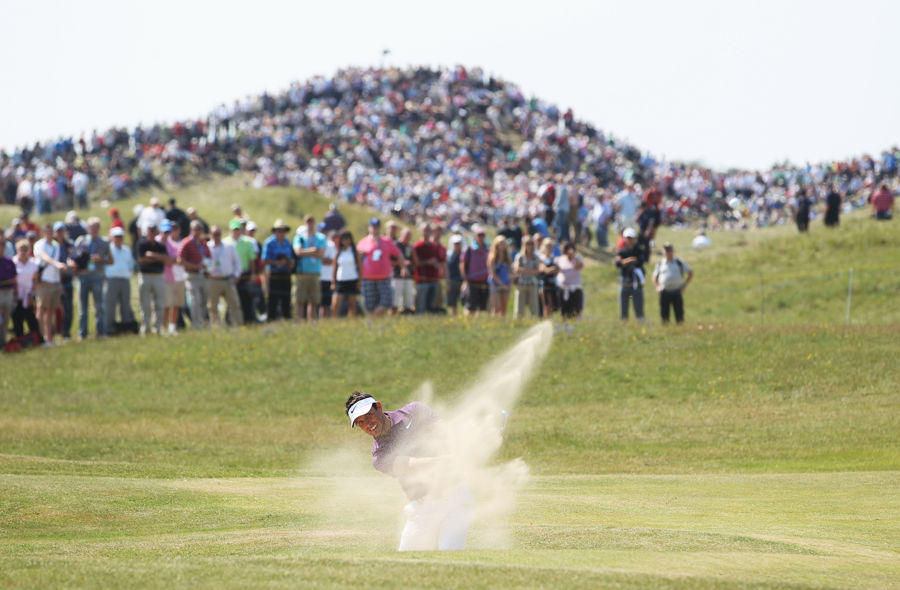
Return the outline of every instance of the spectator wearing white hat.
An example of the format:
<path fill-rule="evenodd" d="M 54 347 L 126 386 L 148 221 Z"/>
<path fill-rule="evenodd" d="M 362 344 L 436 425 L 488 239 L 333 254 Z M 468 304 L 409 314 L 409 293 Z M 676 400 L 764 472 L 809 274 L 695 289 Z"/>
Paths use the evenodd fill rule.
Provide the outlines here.
<path fill-rule="evenodd" d="M 632 227 L 627 227 L 623 232 L 623 238 L 625 242 L 625 246 L 619 250 L 615 258 L 616 266 L 620 269 L 619 290 L 620 318 L 627 321 L 629 314 L 629 301 L 633 302 L 635 316 L 638 321 L 644 321 L 644 309 L 643 288 L 644 282 L 643 265 L 646 260 L 644 251 L 637 246 L 637 233 Z"/>
<path fill-rule="evenodd" d="M 222 241 L 222 229 L 216 225 L 212 225 L 210 232 L 210 239 L 207 245 L 211 255 L 211 261 L 209 269 L 209 299 L 208 303 L 211 325 L 221 324 L 218 310 L 219 298 L 224 298 L 227 304 L 228 316 L 231 325 L 238 326 L 243 325 L 243 315 L 237 290 L 237 284 L 241 278 L 242 266 L 240 258 L 234 245 Z"/>
<path fill-rule="evenodd" d="M 117 332 L 115 320 L 117 308 L 118 308 L 122 328 L 130 328 L 135 325 L 134 315 L 131 305 L 131 275 L 135 266 L 135 262 L 131 249 L 124 245 L 125 230 L 120 227 L 115 227 L 110 230 L 111 241 L 110 252 L 113 262 L 105 267 L 106 285 L 104 294 L 105 310 L 105 328 L 107 336 Z"/>

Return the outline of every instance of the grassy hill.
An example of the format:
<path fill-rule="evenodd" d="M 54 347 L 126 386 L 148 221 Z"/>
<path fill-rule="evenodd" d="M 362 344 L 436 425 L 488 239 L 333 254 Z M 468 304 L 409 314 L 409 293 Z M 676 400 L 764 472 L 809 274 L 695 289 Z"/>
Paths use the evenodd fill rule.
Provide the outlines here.
<path fill-rule="evenodd" d="M 487 523 L 475 523 L 467 552 L 435 554 L 395 553 L 402 497 L 394 482 L 370 469 L 366 437 L 347 428 L 342 402 L 354 387 L 374 392 L 389 408 L 405 403 L 428 381 L 439 400 L 455 401 L 483 364 L 514 343 L 532 322 L 444 318 L 335 321 L 183 335 L 173 339 L 112 339 L 0 357 L 0 587 L 394 587 L 398 576 L 417 588 L 745 588 L 896 587 L 900 574 L 900 473 L 897 279 L 892 274 L 898 243 L 895 226 L 855 217 L 831 233 L 816 225 L 809 236 L 797 236 L 791 228 L 713 235 L 714 249 L 693 253 L 685 246 L 691 235 L 668 230 L 663 234 L 696 269 L 685 326 L 660 327 L 650 296 L 647 323 L 622 325 L 616 318 L 614 270 L 602 262 L 587 269 L 588 316 L 568 330 L 558 328 L 550 351 L 514 409 L 500 459 L 522 457 L 533 472 L 499 542 Z M 318 196 L 289 189 L 251 191 L 232 179 L 215 186 L 197 186 L 177 194 L 181 206 L 194 205 L 209 222 L 226 221 L 230 202 L 240 202 L 256 220 L 325 211 Z M 847 283 L 849 267 L 855 268 L 851 323 L 845 326 Z M 344 210 L 355 228 L 363 229 L 369 212 Z"/>

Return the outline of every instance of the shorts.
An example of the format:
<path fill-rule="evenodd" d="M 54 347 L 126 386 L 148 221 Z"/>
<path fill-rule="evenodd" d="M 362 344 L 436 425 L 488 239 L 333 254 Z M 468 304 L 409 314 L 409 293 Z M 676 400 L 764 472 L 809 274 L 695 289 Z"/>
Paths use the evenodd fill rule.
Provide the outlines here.
<path fill-rule="evenodd" d="M 376 280 L 366 279 L 362 279 L 362 291 L 364 298 L 365 309 L 370 312 L 378 308 L 390 310 L 392 306 L 393 294 L 390 278 Z"/>
<path fill-rule="evenodd" d="M 460 296 L 462 281 L 447 280 L 447 305 L 450 307 L 456 307 L 460 301 Z"/>
<path fill-rule="evenodd" d="M 359 295 L 358 280 L 350 280 L 346 281 L 338 281 L 336 288 L 336 293 L 345 296 L 355 296 Z"/>
<path fill-rule="evenodd" d="M 502 285 L 490 284 L 489 289 L 490 294 L 495 294 L 510 293 L 510 285 Z"/>
<path fill-rule="evenodd" d="M 165 287 L 165 307 L 174 308 L 180 308 L 185 306 L 186 294 L 185 281 L 178 281 L 176 282 L 166 282 Z"/>
<path fill-rule="evenodd" d="M 468 286 L 468 294 L 467 309 L 470 311 L 486 311 L 489 297 L 489 288 L 487 282 L 477 282 L 469 281 Z"/>
<path fill-rule="evenodd" d="M 54 283 L 38 282 L 34 290 L 36 304 L 36 308 L 55 309 L 61 306 L 62 287 L 60 283 Z"/>
<path fill-rule="evenodd" d="M 318 305 L 321 301 L 320 274 L 311 274 L 305 273 L 297 275 L 295 283 L 295 295 L 297 303 L 312 303 Z"/>
<path fill-rule="evenodd" d="M 332 303 L 332 298 L 331 281 L 320 281 L 320 292 L 321 294 L 320 305 L 330 307 Z"/>

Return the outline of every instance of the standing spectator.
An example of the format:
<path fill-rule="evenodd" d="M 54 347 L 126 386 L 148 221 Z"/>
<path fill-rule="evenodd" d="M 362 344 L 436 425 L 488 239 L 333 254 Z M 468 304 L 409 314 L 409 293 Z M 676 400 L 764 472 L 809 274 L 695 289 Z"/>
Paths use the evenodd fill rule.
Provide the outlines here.
<path fill-rule="evenodd" d="M 100 337 L 106 334 L 104 291 L 105 267 L 113 262 L 109 242 L 100 236 L 100 220 L 96 217 L 92 217 L 87 220 L 88 234 L 77 239 L 74 246 L 72 259 L 75 264 L 79 285 L 79 338 L 86 339 L 88 334 L 89 297 L 93 298 L 96 336 Z"/>
<path fill-rule="evenodd" d="M 448 256 L 446 265 L 447 269 L 447 305 L 450 309 L 450 313 L 455 316 L 457 313 L 457 307 L 460 302 L 461 288 L 463 281 L 463 276 L 461 270 L 461 261 L 463 237 L 458 234 L 454 234 L 450 239 L 450 252 Z"/>
<path fill-rule="evenodd" d="M 16 243 L 17 256 L 14 260 L 16 271 L 16 304 L 12 314 L 14 335 L 20 339 L 24 334 L 23 324 L 27 323 L 30 333 L 34 334 L 40 342 L 44 341 L 40 335 L 40 328 L 34 310 L 34 300 L 33 287 L 39 270 L 37 262 L 31 255 L 31 246 L 27 240 L 21 240 Z"/>
<path fill-rule="evenodd" d="M 437 223 L 432 225 L 432 233 L 431 240 L 435 247 L 438 260 L 438 273 L 437 288 L 434 303 L 432 309 L 439 313 L 445 313 L 446 301 L 443 281 L 447 275 L 447 251 L 442 242 L 443 228 L 441 224 Z"/>
<path fill-rule="evenodd" d="M 323 231 L 332 231 L 339 232 L 346 226 L 346 222 L 342 215 L 339 212 L 336 203 L 331 203 L 329 209 L 324 218 L 323 222 L 325 226 Z"/>
<path fill-rule="evenodd" d="M 894 197 L 886 183 L 882 183 L 879 189 L 871 197 L 871 203 L 873 207 L 875 219 L 882 220 L 888 220 L 892 218 L 894 206 Z"/>
<path fill-rule="evenodd" d="M 681 259 L 674 256 L 674 246 L 670 243 L 665 243 L 664 249 L 665 258 L 657 263 L 653 273 L 653 280 L 658 293 L 662 323 L 667 325 L 670 315 L 670 306 L 674 309 L 676 323 L 681 324 L 684 319 L 683 292 L 693 277 L 693 271 L 689 265 Z"/>
<path fill-rule="evenodd" d="M 564 242 L 562 249 L 562 255 L 556 258 L 556 264 L 559 269 L 557 283 L 559 291 L 561 314 L 564 319 L 574 319 L 580 317 L 583 307 L 583 295 L 581 271 L 583 264 L 581 256 L 576 254 L 575 244 L 571 242 Z"/>
<path fill-rule="evenodd" d="M 527 308 L 530 312 L 532 317 L 539 317 L 538 288 L 540 269 L 540 262 L 537 256 L 534 244 L 534 239 L 530 236 L 526 236 L 522 243 L 522 250 L 516 255 L 513 265 L 513 273 L 516 278 L 516 288 L 514 305 L 516 318 L 522 318 Z"/>
<path fill-rule="evenodd" d="M 554 248 L 554 243 L 552 238 L 547 237 L 542 239 L 539 255 L 540 266 L 539 267 L 540 272 L 539 277 L 540 301 L 544 318 L 551 318 L 554 310 L 557 305 L 557 292 L 556 279 L 559 269 L 553 254 Z"/>
<path fill-rule="evenodd" d="M 68 235 L 67 226 L 61 222 L 55 222 L 54 227 L 54 237 L 59 246 L 59 255 L 58 259 L 66 268 L 60 272 L 61 297 L 62 315 L 60 327 L 60 332 L 64 340 L 70 340 L 73 320 L 73 307 L 74 291 L 73 282 L 74 274 L 73 269 L 74 263 L 69 264 L 72 257 L 74 246 Z"/>
<path fill-rule="evenodd" d="M 104 295 L 105 305 L 105 326 L 107 334 L 114 334 L 122 330 L 132 329 L 135 325 L 134 316 L 131 304 L 131 275 L 134 269 L 135 263 L 131 249 L 124 245 L 124 229 L 117 227 L 110 230 L 112 241 L 110 248 L 112 263 L 105 267 L 106 281 L 106 287 Z M 117 307 L 121 321 L 119 329 L 116 328 L 115 320 Z"/>
<path fill-rule="evenodd" d="M 331 317 L 331 311 L 333 298 L 332 293 L 332 280 L 334 272 L 334 265 L 337 254 L 337 247 L 335 243 L 336 233 L 332 230 L 325 230 L 324 222 L 320 222 L 317 228 L 320 231 L 328 231 L 325 249 L 322 260 L 322 266 L 320 274 L 320 287 L 321 291 L 320 312 L 320 316 L 327 317 Z"/>
<path fill-rule="evenodd" d="M 511 285 L 511 260 L 506 239 L 502 236 L 496 236 L 490 246 L 488 259 L 489 281 L 489 289 L 491 301 L 491 315 L 506 316 Z"/>
<path fill-rule="evenodd" d="M 615 208 L 617 212 L 617 218 L 616 222 L 619 229 L 629 228 L 634 228 L 635 224 L 638 206 L 638 199 L 633 185 L 629 182 L 623 190 L 616 196 Z"/>
<path fill-rule="evenodd" d="M 391 283 L 393 294 L 393 313 L 412 313 L 415 303 L 414 269 L 412 257 L 411 231 L 405 227 L 398 240 L 397 235 L 399 227 L 391 220 L 388 224 L 388 236 L 396 245 L 400 253 L 398 264 L 393 266 Z"/>
<path fill-rule="evenodd" d="M 246 222 L 245 231 L 245 236 L 250 242 L 254 249 L 256 256 L 253 267 L 254 268 L 255 278 L 250 286 L 253 293 L 254 309 L 258 314 L 262 315 L 267 313 L 267 301 L 262 287 L 266 272 L 266 267 L 262 261 L 262 246 L 256 237 L 256 233 L 258 229 L 257 224 L 251 220 Z"/>
<path fill-rule="evenodd" d="M 262 261 L 266 266 L 268 277 L 268 321 L 272 322 L 278 319 L 290 320 L 292 316 L 291 307 L 291 272 L 294 265 L 294 255 L 291 243 L 286 236 L 290 228 L 282 219 L 277 219 L 272 228 L 273 235 L 266 239 L 262 248 Z"/>
<path fill-rule="evenodd" d="M 570 220 L 569 216 L 571 209 L 571 202 L 569 196 L 570 189 L 568 182 L 564 182 L 561 176 L 557 178 L 557 190 L 553 206 L 554 210 L 554 215 L 557 225 L 557 238 L 562 241 L 569 241 L 570 231 L 569 226 Z"/>
<path fill-rule="evenodd" d="M 205 322 L 205 317 L 209 296 L 209 287 L 206 275 L 208 271 L 210 253 L 204 238 L 205 233 L 204 226 L 199 220 L 191 221 L 190 227 L 191 233 L 180 242 L 175 262 L 183 267 L 187 274 L 186 285 L 186 291 L 190 293 L 190 305 L 191 327 L 196 330 L 204 328 Z"/>
<path fill-rule="evenodd" d="M 186 212 L 187 216 L 191 223 L 198 221 L 201 225 L 203 229 L 203 235 L 208 236 L 210 229 L 209 224 L 197 214 L 195 208 L 189 207 Z"/>
<path fill-rule="evenodd" d="M 124 222 L 120 216 L 119 208 L 112 207 L 109 211 L 109 215 L 111 219 L 110 224 L 110 229 L 115 227 L 119 227 L 124 228 L 125 226 Z M 135 214 L 135 220 L 143 208 L 144 207 L 140 205 L 136 205 L 135 208 L 136 213 Z"/>
<path fill-rule="evenodd" d="M 173 336 L 177 334 L 177 327 L 181 308 L 185 306 L 186 300 L 186 291 L 185 287 L 187 275 L 183 266 L 177 263 L 178 253 L 180 246 L 180 226 L 167 219 L 160 223 L 161 236 L 157 239 L 166 246 L 166 253 L 171 263 L 164 266 L 163 276 L 165 281 L 165 320 L 168 325 L 167 331 L 168 335 Z"/>
<path fill-rule="evenodd" d="M 305 318 L 310 322 L 318 317 L 318 307 L 321 302 L 321 288 L 320 284 L 322 260 L 326 246 L 327 239 L 325 235 L 317 231 L 315 218 L 311 215 L 306 215 L 304 227 L 299 228 L 293 240 L 293 250 L 297 260 L 296 265 L 297 278 L 296 291 L 297 319 Z"/>
<path fill-rule="evenodd" d="M 811 199 L 808 197 L 805 188 L 800 188 L 796 197 L 796 206 L 795 221 L 799 232 L 803 233 L 808 231 L 810 217 Z"/>
<path fill-rule="evenodd" d="M 433 311 L 440 278 L 440 263 L 439 252 L 432 240 L 432 227 L 427 223 L 422 226 L 422 239 L 416 242 L 412 248 L 412 257 L 416 290 L 416 298 L 415 309 L 417 314 L 422 314 Z"/>
<path fill-rule="evenodd" d="M 0 351 L 2 351 L 7 341 L 7 333 L 10 320 L 15 305 L 16 295 L 15 291 L 16 287 L 16 267 L 15 263 L 11 257 L 7 256 L 6 243 L 4 232 L 0 228 Z"/>
<path fill-rule="evenodd" d="M 393 295 L 391 286 L 392 266 L 392 259 L 399 261 L 401 254 L 395 243 L 387 237 L 381 235 L 381 220 L 375 216 L 369 223 L 369 234 L 357 243 L 357 251 L 361 258 L 362 264 L 362 292 L 366 311 L 377 316 L 383 315 L 391 309 L 393 301 Z"/>
<path fill-rule="evenodd" d="M 362 264 L 351 232 L 345 230 L 340 234 L 332 279 L 332 289 L 334 293 L 332 315 L 335 317 L 339 317 L 344 297 L 348 303 L 348 316 L 355 317 L 357 308 L 356 298 L 361 292 L 361 271 Z"/>
<path fill-rule="evenodd" d="M 166 218 L 179 227 L 180 235 L 182 236 L 186 236 L 190 234 L 190 223 L 191 221 L 185 212 L 176 206 L 176 199 L 171 197 L 168 201 L 169 207 L 166 211 Z"/>
<path fill-rule="evenodd" d="M 88 188 L 90 180 L 85 168 L 81 168 L 74 173 L 72 179 L 72 185 L 74 192 L 74 201 L 73 206 L 82 209 L 86 209 L 88 206 Z"/>
<path fill-rule="evenodd" d="M 840 220 L 840 213 L 842 198 L 836 187 L 832 186 L 825 199 L 825 211 L 824 222 L 827 227 L 835 227 L 839 226 Z"/>
<path fill-rule="evenodd" d="M 163 336 L 163 327 L 166 304 L 166 281 L 164 275 L 165 267 L 172 262 L 166 245 L 158 240 L 158 229 L 155 221 L 148 221 L 144 234 L 137 243 L 139 279 L 139 298 L 142 321 L 141 334 L 145 335 L 153 332 Z M 151 328 L 151 313 L 154 321 Z M 160 224 L 168 220 L 163 219 Z"/>
<path fill-rule="evenodd" d="M 609 247 L 608 232 L 609 228 L 609 224 L 612 219 L 614 212 L 612 205 L 607 195 L 602 194 L 599 201 L 595 206 L 592 215 L 595 225 L 595 230 L 598 248 L 605 249 Z"/>
<path fill-rule="evenodd" d="M 645 281 L 643 272 L 644 252 L 637 247 L 637 232 L 631 227 L 624 229 L 623 236 L 626 246 L 619 250 L 615 258 L 616 266 L 620 269 L 619 292 L 620 316 L 621 320 L 627 320 L 629 313 L 629 300 L 633 301 L 635 316 L 638 321 L 643 321 L 644 315 L 643 285 Z"/>
<path fill-rule="evenodd" d="M 73 242 L 83 235 L 87 235 L 87 227 L 80 219 L 77 212 L 71 209 L 66 215 L 65 220 L 65 227 L 68 239 Z"/>
<path fill-rule="evenodd" d="M 638 227 L 637 247 L 643 252 L 645 262 L 649 262 L 651 251 L 656 235 L 657 229 L 661 222 L 661 215 L 659 211 L 656 207 L 643 202 L 639 206 L 639 212 L 637 221 Z"/>
<path fill-rule="evenodd" d="M 67 269 L 66 263 L 60 262 L 60 245 L 54 240 L 53 226 L 47 222 L 42 229 L 42 237 L 34 245 L 34 255 L 39 267 L 39 273 L 37 279 L 37 284 L 34 290 L 35 294 L 38 321 L 45 346 L 52 346 L 54 342 L 54 330 L 56 322 L 56 311 L 60 308 L 62 292 L 61 281 L 61 272 Z"/>
<path fill-rule="evenodd" d="M 481 311 L 486 311 L 489 299 L 489 291 L 488 280 L 490 275 L 488 263 L 488 247 L 486 243 L 486 231 L 481 225 L 474 225 L 473 230 L 475 237 L 475 242 L 465 250 L 461 265 L 461 273 L 463 277 L 462 292 L 467 299 L 466 314 L 475 314 Z"/>
<path fill-rule="evenodd" d="M 237 219 L 232 219 L 229 223 L 230 235 L 222 241 L 234 247 L 241 264 L 241 273 L 237 285 L 237 291 L 240 302 L 244 324 L 255 323 L 255 314 L 253 306 L 254 291 L 252 287 L 256 280 L 256 253 L 252 241 L 242 234 L 242 221 Z"/>
<path fill-rule="evenodd" d="M 166 219 L 166 212 L 161 208 L 159 199 L 155 197 L 150 198 L 150 206 L 143 208 L 138 217 L 137 225 L 138 233 L 138 239 L 142 236 L 146 234 L 146 228 L 152 224 L 154 227 L 158 228 L 163 219 Z"/>
<path fill-rule="evenodd" d="M 220 298 L 224 298 L 227 304 L 229 323 L 234 326 L 243 325 L 243 317 L 236 286 L 240 279 L 242 269 L 241 262 L 235 247 L 222 241 L 222 230 L 218 225 L 212 225 L 210 232 L 211 238 L 207 245 L 211 256 L 211 263 L 208 268 L 209 276 L 209 289 L 208 306 L 211 325 L 220 325 L 218 306 Z"/>

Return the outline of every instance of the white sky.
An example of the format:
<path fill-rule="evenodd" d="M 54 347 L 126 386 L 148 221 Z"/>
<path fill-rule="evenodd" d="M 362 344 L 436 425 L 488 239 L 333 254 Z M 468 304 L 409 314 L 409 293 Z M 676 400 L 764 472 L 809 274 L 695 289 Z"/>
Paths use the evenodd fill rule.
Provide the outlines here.
<path fill-rule="evenodd" d="M 0 0 L 0 146 L 8 149 L 36 140 L 121 125 L 183 119 L 204 114 L 220 103 L 266 90 L 279 91 L 291 82 L 351 65 L 378 65 L 383 48 L 391 49 L 386 64 L 477 65 L 522 87 L 525 92 L 573 109 L 577 116 L 656 155 L 678 160 L 700 160 L 714 167 L 764 168 L 787 157 L 797 164 L 879 152 L 900 142 L 900 75 L 897 47 L 900 2 L 888 0 L 826 1 L 582 1 L 506 2 L 459 0 L 451 2 L 401 1 L 202 1 Z"/>

